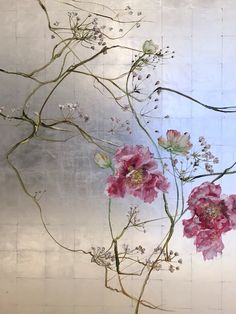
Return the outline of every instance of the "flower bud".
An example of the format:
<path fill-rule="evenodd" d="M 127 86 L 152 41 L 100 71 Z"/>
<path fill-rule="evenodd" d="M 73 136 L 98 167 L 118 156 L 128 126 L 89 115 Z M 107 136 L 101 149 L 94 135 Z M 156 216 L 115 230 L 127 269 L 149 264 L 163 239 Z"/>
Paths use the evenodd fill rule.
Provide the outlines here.
<path fill-rule="evenodd" d="M 101 168 L 105 169 L 110 167 L 111 166 L 111 162 L 110 157 L 103 153 L 96 153 L 94 157 L 94 160 L 97 165 Z"/>
<path fill-rule="evenodd" d="M 144 43 L 142 48 L 144 53 L 147 54 L 155 54 L 159 47 L 158 45 L 154 44 L 155 43 L 151 40 L 146 40 Z"/>

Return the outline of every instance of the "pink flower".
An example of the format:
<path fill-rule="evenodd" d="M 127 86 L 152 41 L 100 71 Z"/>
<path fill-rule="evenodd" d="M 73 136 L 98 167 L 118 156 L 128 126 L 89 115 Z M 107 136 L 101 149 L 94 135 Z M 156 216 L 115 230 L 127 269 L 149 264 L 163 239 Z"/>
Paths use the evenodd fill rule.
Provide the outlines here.
<path fill-rule="evenodd" d="M 175 130 L 168 130 L 166 133 L 166 138 L 161 137 L 159 138 L 158 139 L 158 144 L 165 149 L 176 154 L 179 154 L 186 155 L 192 147 L 192 145 L 190 142 L 190 136 L 186 131 L 185 133 L 181 135 L 181 133 L 179 131 Z"/>
<path fill-rule="evenodd" d="M 225 200 L 221 195 L 221 189 L 220 185 L 215 185 L 214 183 L 206 182 L 193 189 L 188 199 L 188 209 L 192 212 L 192 217 L 189 219 L 183 220 L 184 230 L 184 235 L 190 238 L 194 237 L 197 251 L 203 253 L 204 259 L 211 259 L 217 255 L 217 253 L 222 253 L 224 246 L 222 242 L 221 235 L 236 226 L 236 196 L 230 196 Z"/>
<path fill-rule="evenodd" d="M 210 182 L 206 182 L 198 187 L 194 188 L 189 197 L 188 201 L 189 209 L 192 212 L 193 216 L 197 216 L 199 220 L 198 224 L 203 228 L 215 229 L 220 232 L 226 232 L 231 229 L 230 222 L 228 218 L 228 212 L 227 214 L 228 209 L 224 201 L 221 197 L 221 189 L 220 185 L 216 185 Z"/>
<path fill-rule="evenodd" d="M 109 197 L 124 197 L 126 193 L 132 195 L 141 199 L 150 204 L 157 197 L 158 191 L 166 192 L 169 186 L 169 184 L 161 172 L 157 171 L 157 164 L 148 147 L 144 147 L 140 145 L 133 146 L 131 145 L 126 145 L 122 148 L 117 150 L 114 160 L 115 164 L 115 175 L 108 177 L 106 191 Z"/>

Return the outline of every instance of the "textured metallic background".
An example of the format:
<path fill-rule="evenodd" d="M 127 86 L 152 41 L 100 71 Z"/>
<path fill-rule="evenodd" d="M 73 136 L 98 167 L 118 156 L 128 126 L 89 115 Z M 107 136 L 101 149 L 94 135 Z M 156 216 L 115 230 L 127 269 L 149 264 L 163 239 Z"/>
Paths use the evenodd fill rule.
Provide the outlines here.
<path fill-rule="evenodd" d="M 129 300 L 104 288 L 103 271 L 89 261 L 88 257 L 64 251 L 54 244 L 43 229 L 37 210 L 24 194 L 14 174 L 4 159 L 7 149 L 25 134 L 24 126 L 17 128 L 11 123 L 0 120 L 1 135 L 0 170 L 0 314 L 132 314 L 133 304 Z M 119 8 L 129 4 L 144 14 L 151 22 L 129 34 L 124 43 L 140 47 L 145 40 L 151 38 L 161 45 L 170 45 L 176 52 L 176 57 L 158 68 L 156 76 L 167 86 L 176 88 L 212 105 L 236 105 L 235 82 L 236 78 L 236 3 L 232 0 L 139 0 L 127 1 L 103 0 L 104 4 Z M 39 143 L 34 141 L 18 150 L 14 160 L 32 191 L 46 190 L 42 203 L 48 226 L 57 239 L 67 246 L 88 248 L 92 245 L 105 245 L 109 239 L 106 218 L 107 200 L 103 193 L 106 175 L 97 169 L 93 161 L 94 148 L 86 145 L 78 135 L 68 143 Z M 236 314 L 236 269 L 235 260 L 236 232 L 231 232 L 224 237 L 225 249 L 222 257 L 204 263 L 201 254 L 196 254 L 193 241 L 182 237 L 182 228 L 180 224 L 173 242 L 174 249 L 179 251 L 184 261 L 180 271 L 173 274 L 161 273 L 151 280 L 147 295 L 158 304 L 162 304 L 180 314 Z M 45 63 L 50 54 L 53 43 L 48 32 L 46 19 L 35 0 L 0 0 L 0 67 L 10 70 L 29 71 Z M 158 119 L 153 127 L 165 132 L 169 127 L 190 132 L 194 142 L 201 135 L 205 136 L 220 159 L 220 167 L 229 165 L 235 158 L 235 138 L 236 130 L 235 115 L 224 115 L 203 109 L 175 96 L 165 94 L 162 99 L 161 116 L 169 115 L 170 119 Z M 59 103 L 80 101 L 92 119 L 88 125 L 95 134 L 102 135 L 107 129 L 110 116 L 120 114 L 118 109 L 96 91 L 87 87 L 91 83 L 73 75 L 51 99 L 49 112 L 53 113 Z M 0 74 L 0 105 L 20 107 L 26 94 L 32 87 L 32 83 L 26 80 Z M 93 64 L 93 68 L 108 74 L 118 73 L 131 61 L 131 54 L 117 54 L 115 59 L 109 56 L 98 63 Z M 165 224 L 154 224 L 142 241 L 141 236 L 131 239 L 135 244 L 143 241 L 149 244 L 165 229 Z M 58 2 L 47 0 L 47 4 L 54 19 L 60 21 L 67 10 Z M 236 193 L 235 176 L 220 180 L 225 193 Z M 116 203 L 114 211 L 115 220 L 118 225 L 125 214 L 125 201 Z M 123 141 L 145 142 L 137 129 L 131 139 L 124 135 L 119 138 Z M 44 95 L 42 91 L 33 100 L 33 108 L 37 112 L 37 105 Z M 152 205 L 147 208 L 148 216 L 155 215 L 156 208 Z M 134 279 L 130 284 L 131 292 L 137 287 Z M 143 309 L 140 314 L 156 312 Z M 50 77 L 51 71 L 44 75 Z"/>

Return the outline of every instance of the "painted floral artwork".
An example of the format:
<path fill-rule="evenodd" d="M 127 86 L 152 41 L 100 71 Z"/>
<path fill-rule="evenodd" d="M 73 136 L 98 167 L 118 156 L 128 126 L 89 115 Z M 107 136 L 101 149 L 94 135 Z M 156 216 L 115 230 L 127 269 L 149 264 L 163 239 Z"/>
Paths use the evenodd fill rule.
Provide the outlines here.
<path fill-rule="evenodd" d="M 169 185 L 167 180 L 161 172 L 157 171 L 157 164 L 155 160 L 150 152 L 148 148 L 136 145 L 135 147 L 127 145 L 117 151 L 115 155 L 115 175 L 108 178 L 107 193 L 110 198 L 117 197 L 124 197 L 126 193 L 130 194 L 141 199 L 145 202 L 152 203 L 157 196 L 158 190 L 163 192 L 167 192 Z"/>
<path fill-rule="evenodd" d="M 31 201 L 30 205 L 38 214 L 49 241 L 65 251 L 83 255 L 97 267 L 104 270 L 105 288 L 133 301 L 133 314 L 142 314 L 144 308 L 152 309 L 154 313 L 168 310 L 168 305 L 161 306 L 157 295 L 155 304 L 150 300 L 146 290 L 154 274 L 166 271 L 172 273 L 181 272 L 183 252 L 176 251 L 174 237 L 177 224 L 182 227 L 182 234 L 202 259 L 202 263 L 206 263 L 224 254 L 224 235 L 236 229 L 236 187 L 234 195 L 229 193 L 221 187 L 221 179 L 234 174 L 235 162 L 222 169 L 220 158 L 208 142 L 207 131 L 199 129 L 197 140 L 188 128 L 173 126 L 167 129 L 162 127 L 160 121 L 169 119 L 168 115 L 163 116 L 161 109 L 165 104 L 161 97 L 167 93 L 191 102 L 207 111 L 213 111 L 220 115 L 236 113 L 235 106 L 221 107 L 208 105 L 189 95 L 164 85 L 156 78 L 158 69 L 165 63 L 171 63 L 175 53 L 169 46 L 165 47 L 151 39 L 151 35 L 137 46 L 124 44 L 123 40 L 133 31 L 142 30 L 143 13 L 128 6 L 121 10 L 114 10 L 103 5 L 90 3 L 90 9 L 85 8 L 81 1 L 71 1 L 63 3 L 67 21 L 66 25 L 52 18 L 43 0 L 31 0 L 37 2 L 39 8 L 44 14 L 45 23 L 50 31 L 50 58 L 41 66 L 31 71 L 0 69 L 2 75 L 21 78 L 32 82 L 33 86 L 27 93 L 22 105 L 16 104 L 16 108 L 5 106 L 1 108 L 0 117 L 15 130 L 20 130 L 14 144 L 4 152 L 6 161 L 21 189 L 21 193 Z M 92 242 L 88 250 L 81 242 L 79 247 L 67 246 L 56 236 L 48 223 L 43 199 L 47 193 L 47 179 L 43 180 L 43 188 L 35 193 L 35 187 L 28 183 L 27 172 L 18 162 L 18 152 L 32 143 L 44 151 L 45 143 L 60 145 L 64 154 L 64 145 L 75 137 L 79 137 L 86 147 L 93 147 L 86 152 L 85 161 L 92 169 L 101 193 L 101 197 L 107 205 L 100 214 L 105 216 L 106 226 L 109 231 L 109 245 L 94 246 Z M 82 79 L 89 78 L 84 104 L 76 99 L 54 104 L 52 98 L 71 75 Z M 145 238 L 152 223 L 160 223 L 160 229 L 163 220 L 168 227 L 160 232 L 160 237 L 149 240 L 150 249 L 135 241 L 137 234 Z M 118 75 L 112 71 L 106 58 L 116 58 L 127 53 L 132 57 Z M 99 113 L 105 122 L 101 126 L 91 113 L 91 109 L 100 96 L 104 106 Z M 138 278 L 141 282 L 138 292 L 133 292 L 126 282 L 126 278 Z M 103 71 L 93 71 L 93 66 L 107 63 L 110 72 L 104 76 Z M 125 210 L 122 228 L 116 219 L 118 207 L 121 213 Z M 73 161 L 83 153 L 78 144 L 77 152 L 78 156 L 72 156 Z M 157 215 L 151 218 L 151 208 L 155 208 Z M 40 94 L 41 102 L 35 102 L 34 96 Z M 93 89 L 97 92 L 96 98 L 90 98 Z M 126 242 L 126 238 L 135 239 L 131 244 Z M 90 190 L 85 179 L 82 184 Z M 57 170 L 63 177 L 64 169 Z M 27 154 L 34 154 L 30 149 Z"/>

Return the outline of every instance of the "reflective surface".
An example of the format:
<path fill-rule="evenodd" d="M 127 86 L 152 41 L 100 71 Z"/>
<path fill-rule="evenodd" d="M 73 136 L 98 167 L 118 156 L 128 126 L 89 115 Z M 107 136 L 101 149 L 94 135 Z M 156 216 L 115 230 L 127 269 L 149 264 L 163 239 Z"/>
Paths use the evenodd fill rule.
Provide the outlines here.
<path fill-rule="evenodd" d="M 89 257 L 65 251 L 53 242 L 43 228 L 37 208 L 24 193 L 15 175 L 6 162 L 5 155 L 8 149 L 27 132 L 24 126 L 17 128 L 13 127 L 14 123 L 0 119 L 1 137 L 0 165 L 1 169 L 0 240 L 0 314 L 88 314 L 129 314 L 134 312 L 134 304 L 128 299 L 104 288 L 104 270 L 91 263 Z M 132 7 L 143 12 L 146 20 L 142 27 L 131 32 L 123 42 L 128 45 L 141 47 L 145 39 L 152 39 L 163 47 L 168 45 L 177 52 L 175 58 L 164 62 L 157 70 L 155 79 L 160 79 L 164 86 L 175 88 L 208 104 L 215 106 L 235 105 L 236 51 L 235 37 L 236 33 L 236 3 L 231 0 L 219 1 L 185 0 L 141 1 L 137 0 L 130 3 Z M 107 219 L 107 197 L 103 194 L 107 175 L 98 170 L 92 158 L 97 148 L 86 144 L 79 135 L 64 143 L 39 142 L 35 140 L 19 149 L 13 159 L 32 192 L 47 190 L 41 200 L 46 223 L 55 238 L 68 247 L 88 249 L 92 246 L 107 246 L 110 240 Z M 183 238 L 181 222 L 172 241 L 174 249 L 178 251 L 184 260 L 179 272 L 158 272 L 150 282 L 146 294 L 150 300 L 178 314 L 232 314 L 236 312 L 236 301 L 234 297 L 236 288 L 235 244 L 236 232 L 232 232 L 224 236 L 225 249 L 222 256 L 212 261 L 204 262 L 201 254 L 197 254 L 192 240 Z M 54 43 L 47 28 L 47 21 L 37 2 L 33 0 L 0 0 L 0 67 L 8 70 L 29 72 L 43 65 L 49 57 Z M 215 169 L 223 169 L 235 161 L 235 115 L 223 114 L 207 110 L 171 94 L 162 94 L 159 118 L 149 125 L 153 132 L 157 127 L 161 134 L 172 128 L 190 132 L 193 143 L 199 136 L 204 135 L 221 162 Z M 74 75 L 69 78 L 52 98 L 48 112 L 52 114 L 60 103 L 80 101 L 89 116 L 88 128 L 98 135 L 103 135 L 111 127 L 110 116 L 128 117 L 92 86 L 92 81 Z M 33 88 L 34 83 L 19 77 L 0 74 L 0 104 L 9 108 L 21 106 L 26 94 Z M 93 64 L 93 69 L 108 75 L 119 73 L 130 63 L 133 54 L 127 53 L 105 58 Z M 166 230 L 165 221 L 152 224 L 145 236 L 139 233 L 126 240 L 136 244 L 143 243 L 148 246 Z M 115 202 L 113 216 L 117 229 L 124 219 L 130 199 Z M 46 4 L 55 21 L 64 19 L 67 9 L 60 3 L 49 0 Z M 131 138 L 126 134 L 119 134 L 119 141 L 147 144 L 146 140 L 132 120 L 133 134 Z M 221 183 L 224 193 L 235 194 L 235 176 L 222 178 Z M 104 4 L 115 8 L 128 5 L 125 1 L 103 0 Z M 32 102 L 32 110 L 36 111 L 45 91 L 37 93 Z M 141 209 L 151 217 L 159 212 L 156 204 Z M 133 293 L 137 289 L 139 282 L 133 278 L 127 283 Z M 141 308 L 141 314 L 159 312 Z M 50 78 L 56 68 L 45 73 Z"/>

